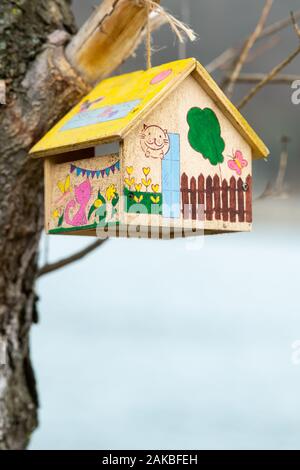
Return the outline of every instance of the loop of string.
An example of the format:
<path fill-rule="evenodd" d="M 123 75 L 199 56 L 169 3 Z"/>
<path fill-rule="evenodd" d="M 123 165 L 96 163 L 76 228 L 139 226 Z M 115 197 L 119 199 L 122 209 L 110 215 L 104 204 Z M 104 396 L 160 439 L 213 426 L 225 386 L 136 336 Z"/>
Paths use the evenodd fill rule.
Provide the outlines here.
<path fill-rule="evenodd" d="M 155 13 L 161 16 L 164 22 L 168 23 L 171 29 L 177 37 L 182 44 L 185 40 L 185 36 L 192 42 L 196 40 L 197 36 L 195 32 L 188 26 L 176 18 L 168 12 L 162 7 L 153 0 L 135 0 L 138 5 L 146 7 L 147 13 L 147 31 L 146 36 L 147 58 L 147 69 L 151 68 L 151 13 Z"/>

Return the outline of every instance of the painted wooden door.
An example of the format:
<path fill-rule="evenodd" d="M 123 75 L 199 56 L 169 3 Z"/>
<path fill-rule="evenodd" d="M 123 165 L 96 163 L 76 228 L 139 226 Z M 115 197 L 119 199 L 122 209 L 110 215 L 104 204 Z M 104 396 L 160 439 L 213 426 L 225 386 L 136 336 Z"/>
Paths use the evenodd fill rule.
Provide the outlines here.
<path fill-rule="evenodd" d="M 167 153 L 162 161 L 162 183 L 163 205 L 163 217 L 168 218 L 180 218 L 180 134 L 170 134 L 169 132 L 170 146 L 169 152 Z"/>

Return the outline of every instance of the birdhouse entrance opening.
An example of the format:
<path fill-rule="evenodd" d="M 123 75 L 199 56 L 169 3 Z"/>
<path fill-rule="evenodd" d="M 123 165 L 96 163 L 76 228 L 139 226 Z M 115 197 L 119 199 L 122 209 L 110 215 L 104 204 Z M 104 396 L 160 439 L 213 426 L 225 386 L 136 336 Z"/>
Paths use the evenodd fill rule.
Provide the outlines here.
<path fill-rule="evenodd" d="M 120 141 L 112 141 L 114 142 L 106 143 L 95 146 L 94 150 L 95 154 L 95 156 L 105 156 L 113 154 L 120 154 Z"/>

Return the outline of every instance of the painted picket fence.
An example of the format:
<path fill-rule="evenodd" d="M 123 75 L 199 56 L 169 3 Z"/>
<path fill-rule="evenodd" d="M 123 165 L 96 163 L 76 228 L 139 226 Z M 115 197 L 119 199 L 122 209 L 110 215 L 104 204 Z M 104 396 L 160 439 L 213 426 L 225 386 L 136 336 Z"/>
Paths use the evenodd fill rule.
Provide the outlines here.
<path fill-rule="evenodd" d="M 220 180 L 220 176 L 216 174 L 213 178 L 209 176 L 205 178 L 203 174 L 200 174 L 197 179 L 193 177 L 189 179 L 187 175 L 183 173 L 181 179 L 182 211 L 184 219 L 200 220 L 203 219 L 208 221 L 217 220 L 222 220 L 225 222 L 243 222 L 252 223 L 252 178 L 249 174 L 246 179 L 231 177 L 229 182 L 225 179 Z M 204 208 L 204 217 L 203 214 L 203 206 Z"/>

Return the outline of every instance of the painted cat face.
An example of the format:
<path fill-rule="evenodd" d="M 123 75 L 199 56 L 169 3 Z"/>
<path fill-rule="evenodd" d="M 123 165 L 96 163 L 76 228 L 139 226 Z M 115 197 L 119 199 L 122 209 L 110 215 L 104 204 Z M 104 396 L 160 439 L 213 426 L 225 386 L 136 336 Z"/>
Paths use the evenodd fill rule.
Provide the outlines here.
<path fill-rule="evenodd" d="M 74 188 L 76 200 L 78 204 L 82 204 L 88 202 L 91 196 L 92 189 L 89 180 L 85 180 L 84 182 Z"/>
<path fill-rule="evenodd" d="M 169 147 L 169 138 L 167 130 L 163 130 L 161 127 L 154 125 L 148 126 L 144 124 L 143 133 L 143 134 L 145 141 L 146 146 L 150 149 L 155 151 L 164 150 L 164 148 Z"/>

